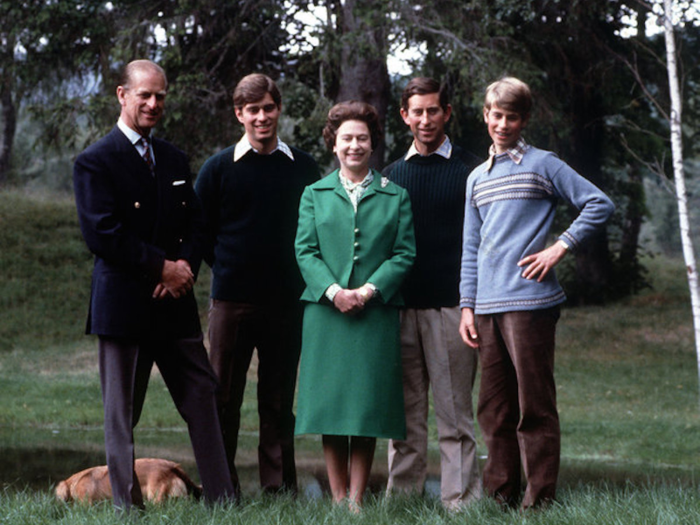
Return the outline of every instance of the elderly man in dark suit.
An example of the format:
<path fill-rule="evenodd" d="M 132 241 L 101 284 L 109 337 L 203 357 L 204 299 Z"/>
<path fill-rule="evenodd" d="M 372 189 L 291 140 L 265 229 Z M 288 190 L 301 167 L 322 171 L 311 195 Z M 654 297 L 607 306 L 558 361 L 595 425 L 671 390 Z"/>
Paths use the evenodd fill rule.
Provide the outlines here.
<path fill-rule="evenodd" d="M 95 257 L 87 333 L 99 335 L 99 361 L 105 419 L 105 447 L 115 506 L 124 510 L 143 506 L 143 499 L 134 468 L 134 445 L 133 430 L 139 419 L 152 366 L 157 364 L 179 412 L 187 424 L 205 496 L 210 501 L 236 499 L 226 461 L 215 402 L 216 378 L 208 362 L 192 287 L 200 258 L 199 235 L 201 212 L 192 188 L 188 159 L 183 152 L 163 140 L 151 137 L 151 130 L 162 117 L 168 81 L 161 67 L 145 59 L 127 64 L 116 94 L 122 109 L 117 126 L 106 136 L 88 148 L 77 158 L 74 168 L 74 186 L 80 225 L 85 241 Z"/>

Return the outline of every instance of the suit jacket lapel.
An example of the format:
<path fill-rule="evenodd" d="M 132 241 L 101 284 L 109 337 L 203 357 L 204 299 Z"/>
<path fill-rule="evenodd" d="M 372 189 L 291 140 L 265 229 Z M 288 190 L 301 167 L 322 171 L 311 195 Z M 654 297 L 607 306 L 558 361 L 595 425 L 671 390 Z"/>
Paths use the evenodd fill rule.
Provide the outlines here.
<path fill-rule="evenodd" d="M 341 182 L 338 173 L 337 169 L 322 179 L 323 183 L 316 186 L 320 189 L 327 189 L 331 190 L 349 204 L 351 203 L 346 191 Z M 383 178 L 380 172 L 372 170 L 374 178 L 372 182 L 368 188 L 360 201 L 361 202 L 377 193 L 382 193 L 395 194 L 396 190 L 390 186 L 386 186 L 383 182 Z"/>
<path fill-rule="evenodd" d="M 150 171 L 147 164 L 141 156 L 136 148 L 119 128 L 115 126 L 110 134 L 111 138 L 115 145 L 120 162 L 124 164 L 126 172 L 131 173 L 137 176 L 151 177 Z"/>
<path fill-rule="evenodd" d="M 351 202 L 339 178 L 339 170 L 336 169 L 318 182 L 316 186 L 317 189 L 326 190 L 331 190 L 343 200 L 351 205 Z"/>
<path fill-rule="evenodd" d="M 372 170 L 373 179 L 371 183 L 360 200 L 360 202 L 368 198 L 369 198 L 375 194 L 380 185 L 381 174 L 374 170 Z"/>
<path fill-rule="evenodd" d="M 390 195 L 396 194 L 396 190 L 392 187 L 387 185 L 385 181 L 386 179 L 382 177 L 381 173 L 373 169 L 372 171 L 374 178 L 372 182 L 368 188 L 359 203 L 379 193 L 392 194 Z"/>

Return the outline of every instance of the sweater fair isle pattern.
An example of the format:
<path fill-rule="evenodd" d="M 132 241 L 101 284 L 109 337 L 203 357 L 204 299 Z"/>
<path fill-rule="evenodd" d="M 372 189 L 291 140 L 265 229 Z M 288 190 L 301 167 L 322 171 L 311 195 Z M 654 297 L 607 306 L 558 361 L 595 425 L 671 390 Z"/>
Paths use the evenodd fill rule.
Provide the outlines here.
<path fill-rule="evenodd" d="M 464 198 L 467 178 L 472 170 L 480 163 L 480 158 L 454 144 L 449 160 L 437 154 L 426 156 L 414 155 L 407 160 L 402 157 L 385 168 L 382 174 L 408 191 L 412 207 L 416 241 L 416 257 L 413 268 L 402 286 L 402 294 L 407 308 L 431 308 L 454 307 L 459 304 L 459 273 L 464 213 Z"/>
<path fill-rule="evenodd" d="M 491 170 L 487 161 L 472 172 L 467 184 L 460 283 L 460 306 L 474 309 L 476 314 L 485 314 L 550 308 L 565 301 L 566 297 L 552 269 L 542 282 L 522 278 L 523 268 L 517 266 L 518 260 L 546 249 L 558 201 L 563 199 L 580 213 L 563 234 L 558 237 L 573 251 L 604 225 L 614 210 L 614 204 L 603 192 L 561 160 L 553 153 L 528 146 L 520 164 L 516 164 L 507 153 L 495 156 Z"/>

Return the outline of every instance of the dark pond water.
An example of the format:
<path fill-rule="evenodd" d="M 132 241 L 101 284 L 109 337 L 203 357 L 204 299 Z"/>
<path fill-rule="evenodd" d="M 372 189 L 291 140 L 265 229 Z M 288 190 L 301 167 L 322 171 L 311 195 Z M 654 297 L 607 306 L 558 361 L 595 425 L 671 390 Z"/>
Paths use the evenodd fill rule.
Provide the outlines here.
<path fill-rule="evenodd" d="M 102 429 L 82 430 L 20 430 L 0 427 L 0 484 L 3 490 L 23 490 L 52 492 L 56 483 L 80 470 L 105 463 Z M 562 489 L 584 485 L 618 487 L 667 483 L 697 486 L 697 473 L 681 468 L 655 468 L 643 465 L 624 465 L 591 461 L 571 461 L 563 460 L 559 485 Z M 151 431 L 136 429 L 137 457 L 161 457 L 179 462 L 194 480 L 198 478 L 187 435 L 182 429 Z M 321 450 L 320 439 L 306 438 L 297 441 L 297 464 L 300 489 L 305 496 L 313 498 L 322 496 L 327 490 L 327 481 Z M 257 462 L 256 435 L 241 435 L 238 464 L 243 492 L 249 496 L 259 492 Z M 376 493 L 382 492 L 386 485 L 386 442 L 379 440 L 369 489 Z M 436 453 L 430 462 L 430 473 L 425 492 L 432 497 L 439 497 L 439 459 Z"/>
<path fill-rule="evenodd" d="M 83 469 L 105 464 L 103 433 L 101 428 L 90 430 L 46 430 L 16 429 L 0 427 L 0 487 L 4 490 L 51 492 L 58 482 Z M 163 430 L 144 430 L 136 428 L 135 436 L 137 457 L 156 457 L 178 461 L 193 480 L 198 481 L 198 475 L 187 434 L 183 429 Z M 307 497 L 320 497 L 327 488 L 327 482 L 319 440 L 310 439 L 297 442 L 297 462 L 300 488 Z M 260 491 L 257 464 L 257 436 L 242 434 L 239 440 L 239 454 L 237 465 L 244 494 L 253 495 Z M 387 481 L 380 467 L 372 480 L 372 487 L 376 490 Z M 376 453 L 380 460 L 386 457 L 386 445 Z"/>

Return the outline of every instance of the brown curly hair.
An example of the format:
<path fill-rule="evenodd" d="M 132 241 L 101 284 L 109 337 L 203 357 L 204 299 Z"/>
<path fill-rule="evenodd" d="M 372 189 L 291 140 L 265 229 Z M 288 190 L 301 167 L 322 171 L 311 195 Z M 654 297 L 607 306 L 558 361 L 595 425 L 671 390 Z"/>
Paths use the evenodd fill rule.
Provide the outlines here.
<path fill-rule="evenodd" d="M 326 124 L 323 130 L 323 137 L 329 151 L 332 151 L 336 141 L 337 132 L 339 128 L 345 121 L 352 120 L 366 122 L 370 135 L 373 150 L 379 142 L 382 131 L 378 113 L 375 107 L 365 102 L 354 100 L 349 100 L 337 104 L 330 109 L 328 113 Z"/>

